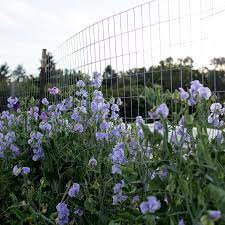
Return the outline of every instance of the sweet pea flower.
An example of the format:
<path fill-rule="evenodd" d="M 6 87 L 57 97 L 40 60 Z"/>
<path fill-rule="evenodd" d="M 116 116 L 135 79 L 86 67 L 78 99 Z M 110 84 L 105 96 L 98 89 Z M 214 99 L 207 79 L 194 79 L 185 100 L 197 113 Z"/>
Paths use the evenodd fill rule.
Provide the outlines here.
<path fill-rule="evenodd" d="M 185 219 L 180 219 L 178 223 L 178 225 L 185 225 L 184 220 Z"/>
<path fill-rule="evenodd" d="M 17 176 L 21 173 L 21 168 L 19 167 L 17 166 L 19 165 L 15 165 L 13 169 L 13 173 L 16 177 Z"/>
<path fill-rule="evenodd" d="M 76 85 L 78 88 L 82 88 L 85 87 L 85 84 L 83 80 L 78 80 L 80 81 L 77 81 Z"/>
<path fill-rule="evenodd" d="M 59 203 L 56 207 L 56 208 L 58 212 L 59 225 L 63 225 L 68 223 L 69 221 L 69 209 L 67 208 L 67 204 L 63 202 L 61 203 Z"/>
<path fill-rule="evenodd" d="M 97 161 L 93 156 L 89 161 L 88 165 L 93 167 L 97 166 Z"/>
<path fill-rule="evenodd" d="M 198 90 L 199 95 L 201 99 L 203 99 L 208 100 L 211 96 L 211 90 L 207 87 L 200 87 Z"/>
<path fill-rule="evenodd" d="M 221 211 L 217 210 L 210 210 L 209 213 L 209 217 L 214 220 L 216 221 L 217 220 L 220 218 L 221 218 Z"/>
<path fill-rule="evenodd" d="M 55 95 L 59 94 L 59 89 L 56 87 L 51 87 L 53 88 L 48 88 L 48 92 L 53 95 Z"/>
<path fill-rule="evenodd" d="M 80 191 L 80 185 L 77 183 L 73 183 L 73 184 L 70 189 L 69 188 L 68 195 L 71 197 L 76 197 L 77 195 Z"/>
<path fill-rule="evenodd" d="M 184 90 L 183 88 L 179 88 L 180 94 L 180 96 L 181 100 L 185 100 L 189 98 L 189 93 Z"/>
<path fill-rule="evenodd" d="M 152 196 L 151 196 L 147 198 L 148 200 L 149 201 L 145 201 L 140 204 L 140 209 L 142 214 L 150 213 L 154 213 L 158 210 L 160 209 L 161 205 L 160 201 L 159 200 L 158 201 L 156 197 Z"/>
<path fill-rule="evenodd" d="M 22 167 L 22 174 L 29 174 L 30 172 L 30 168 L 28 167 Z"/>
<path fill-rule="evenodd" d="M 164 103 L 163 103 L 156 108 L 156 113 L 161 116 L 165 118 L 167 118 L 169 114 L 169 110 L 166 104 Z"/>

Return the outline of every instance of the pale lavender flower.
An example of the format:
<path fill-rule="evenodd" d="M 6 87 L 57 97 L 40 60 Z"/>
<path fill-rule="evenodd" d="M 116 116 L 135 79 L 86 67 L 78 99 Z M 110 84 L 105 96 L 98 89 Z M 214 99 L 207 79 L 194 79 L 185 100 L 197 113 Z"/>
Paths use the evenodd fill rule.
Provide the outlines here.
<path fill-rule="evenodd" d="M 39 128 L 43 131 L 51 131 L 52 128 L 51 124 L 50 124 L 47 122 L 43 121 L 39 124 Z"/>
<path fill-rule="evenodd" d="M 48 92 L 53 95 L 57 95 L 59 93 L 59 89 L 56 87 L 51 87 L 53 88 L 48 88 Z"/>
<path fill-rule="evenodd" d="M 125 155 L 124 151 L 124 147 L 125 147 L 123 143 L 121 142 L 119 143 L 114 147 L 112 152 L 111 157 L 113 164 L 122 164 L 122 165 L 126 163 Z"/>
<path fill-rule="evenodd" d="M 75 214 L 81 217 L 83 215 L 84 211 L 80 208 L 78 208 L 75 212 L 74 210 L 74 214 Z"/>
<path fill-rule="evenodd" d="M 211 96 L 211 90 L 207 87 L 200 87 L 198 90 L 199 95 L 201 99 L 203 99 L 208 100 Z"/>
<path fill-rule="evenodd" d="M 29 174 L 30 172 L 30 168 L 28 167 L 22 167 L 22 174 Z"/>
<path fill-rule="evenodd" d="M 116 194 L 121 192 L 123 187 L 124 187 L 124 182 L 122 179 L 120 182 L 116 183 L 113 189 L 115 195 Z"/>
<path fill-rule="evenodd" d="M 71 116 L 72 119 L 78 122 L 82 119 L 81 118 L 80 116 L 77 108 L 74 108 L 73 112 Z"/>
<path fill-rule="evenodd" d="M 11 144 L 10 147 L 10 149 L 12 152 L 13 157 L 15 157 L 19 155 L 20 153 L 20 149 L 18 148 L 19 147 L 14 144 Z"/>
<path fill-rule="evenodd" d="M 104 119 L 100 125 L 100 129 L 103 130 L 108 130 L 110 127 L 110 123 L 106 122 Z"/>
<path fill-rule="evenodd" d="M 210 210 L 209 213 L 209 217 L 214 220 L 219 220 L 217 219 L 221 218 L 221 211 L 217 210 Z"/>
<path fill-rule="evenodd" d="M 96 140 L 98 141 L 99 140 L 108 139 L 108 133 L 100 132 L 96 132 Z"/>
<path fill-rule="evenodd" d="M 49 104 L 48 100 L 46 99 L 48 98 L 43 98 L 42 100 L 42 104 L 46 106 L 50 105 Z"/>
<path fill-rule="evenodd" d="M 71 197 L 76 197 L 80 191 L 80 185 L 77 183 L 73 183 L 73 184 L 70 189 L 69 188 L 68 195 Z"/>
<path fill-rule="evenodd" d="M 102 82 L 102 78 L 100 73 L 96 72 L 93 73 L 93 78 L 94 78 L 92 82 L 92 84 L 97 90 L 100 86 L 101 87 Z"/>
<path fill-rule="evenodd" d="M 140 199 L 141 198 L 137 195 L 135 196 L 133 196 L 132 201 L 134 202 L 138 202 Z"/>
<path fill-rule="evenodd" d="M 16 177 L 17 176 L 21 173 L 21 169 L 22 168 L 18 167 L 18 165 L 15 165 L 13 168 L 13 173 Z"/>
<path fill-rule="evenodd" d="M 143 120 L 142 116 L 137 116 L 136 119 L 136 125 L 140 125 L 144 124 L 144 120 Z"/>
<path fill-rule="evenodd" d="M 169 115 L 169 110 L 166 104 L 164 103 L 163 103 L 156 108 L 156 113 L 161 116 L 165 118 Z"/>
<path fill-rule="evenodd" d="M 180 96 L 181 100 L 185 100 L 188 99 L 189 95 L 190 94 L 183 89 L 184 88 L 179 88 L 180 94 Z"/>
<path fill-rule="evenodd" d="M 113 120 L 117 120 L 119 116 L 119 114 L 114 111 L 112 111 L 110 119 Z"/>
<path fill-rule="evenodd" d="M 17 110 L 19 107 L 19 103 L 20 105 L 18 98 L 16 97 L 10 97 L 6 100 L 8 101 L 7 107 L 11 109 L 13 108 L 13 109 Z"/>
<path fill-rule="evenodd" d="M 112 169 L 112 174 L 120 174 L 121 176 L 122 172 L 120 166 L 121 165 L 115 164 L 113 164 Z"/>
<path fill-rule="evenodd" d="M 196 101 L 193 97 L 192 95 L 188 100 L 188 105 L 190 106 L 194 106 L 196 103 Z"/>
<path fill-rule="evenodd" d="M 116 205 L 117 205 L 122 202 L 126 200 L 128 197 L 127 196 L 122 194 L 123 193 L 120 193 L 113 195 L 113 203 L 111 204 Z"/>
<path fill-rule="evenodd" d="M 46 112 L 42 112 L 41 115 L 41 119 L 46 122 L 47 122 L 48 118 L 48 117 Z"/>
<path fill-rule="evenodd" d="M 185 219 L 180 219 L 178 223 L 178 225 L 185 225 L 184 220 Z"/>
<path fill-rule="evenodd" d="M 151 196 L 147 198 L 148 200 L 149 201 L 142 202 L 140 205 L 140 209 L 142 214 L 145 214 L 149 212 L 150 213 L 154 213 L 158 210 L 160 209 L 161 205 L 160 201 L 159 200 L 158 201 L 156 197 L 152 196 Z"/>
<path fill-rule="evenodd" d="M 163 130 L 163 126 L 161 122 L 157 121 L 155 121 L 154 124 L 154 130 L 160 132 L 164 131 Z"/>
<path fill-rule="evenodd" d="M 162 168 L 162 177 L 167 177 L 168 173 L 168 171 L 166 167 L 164 165 Z"/>
<path fill-rule="evenodd" d="M 112 111 L 116 112 L 117 111 L 118 113 L 119 109 L 119 106 L 116 104 L 112 104 L 111 109 Z"/>
<path fill-rule="evenodd" d="M 97 161 L 93 156 L 89 161 L 88 165 L 94 167 L 98 166 L 97 165 Z"/>
<path fill-rule="evenodd" d="M 63 202 L 61 203 L 59 203 L 56 207 L 56 208 L 58 212 L 59 225 L 63 225 L 68 223 L 69 221 L 69 209 L 67 208 L 67 204 Z"/>
<path fill-rule="evenodd" d="M 220 114 L 222 109 L 222 105 L 219 103 L 213 103 L 210 107 L 210 111 L 215 114 Z"/>
<path fill-rule="evenodd" d="M 200 80 L 195 80 L 191 82 L 191 90 L 195 92 L 198 91 L 199 88 L 203 86 L 199 81 Z"/>
<path fill-rule="evenodd" d="M 154 119 L 159 119 L 159 116 L 157 112 L 153 111 L 149 111 L 148 114 L 150 118 L 151 119 L 156 120 Z"/>
<path fill-rule="evenodd" d="M 78 88 L 82 88 L 85 87 L 85 84 L 83 80 L 78 80 L 80 81 L 77 81 L 76 85 Z"/>
<path fill-rule="evenodd" d="M 85 114 L 87 113 L 87 110 L 85 106 L 81 106 L 80 108 L 79 106 L 80 111 Z"/>
<path fill-rule="evenodd" d="M 32 149 L 34 150 L 33 151 L 34 154 L 32 158 L 35 162 L 36 161 L 40 159 L 45 159 L 45 155 L 43 150 L 41 146 L 37 148 Z"/>
<path fill-rule="evenodd" d="M 75 123 L 74 130 L 76 132 L 82 133 L 84 130 L 83 125 L 79 123 L 77 123 L 76 125 Z"/>
<path fill-rule="evenodd" d="M 120 106 L 121 105 L 124 103 L 122 102 L 121 98 L 118 98 L 116 102 L 116 104 Z"/>

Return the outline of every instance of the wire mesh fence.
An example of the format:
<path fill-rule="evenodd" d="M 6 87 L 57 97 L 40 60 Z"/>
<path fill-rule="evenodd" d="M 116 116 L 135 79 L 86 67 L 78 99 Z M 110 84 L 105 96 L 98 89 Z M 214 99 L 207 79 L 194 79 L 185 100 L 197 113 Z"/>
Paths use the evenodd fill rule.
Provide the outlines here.
<path fill-rule="evenodd" d="M 120 97 L 123 103 L 120 113 L 125 120 L 131 120 L 140 115 L 147 119 L 149 108 L 144 89 L 156 85 L 174 92 L 179 87 L 186 87 L 191 80 L 198 79 L 220 97 L 224 99 L 225 75 L 224 77 L 225 60 L 222 56 L 225 52 L 225 48 L 223 42 L 225 35 L 221 30 L 221 22 L 225 17 L 225 4 L 223 0 L 151 0 L 151 1 L 106 18 L 87 27 L 67 40 L 46 56 L 45 81 L 44 95 L 48 96 L 47 87 L 57 86 L 61 91 L 60 99 L 76 94 L 76 81 L 80 79 L 91 80 L 93 72 L 97 71 L 102 74 L 103 81 L 102 86 L 102 91 L 107 98 L 112 97 L 116 98 Z M 8 95 L 6 91 L 0 94 L 2 100 L 10 94 L 25 97 L 33 97 L 37 99 L 40 97 L 40 78 L 32 78 L 22 82 L 12 82 L 8 85 L 2 85 L 8 88 Z"/>

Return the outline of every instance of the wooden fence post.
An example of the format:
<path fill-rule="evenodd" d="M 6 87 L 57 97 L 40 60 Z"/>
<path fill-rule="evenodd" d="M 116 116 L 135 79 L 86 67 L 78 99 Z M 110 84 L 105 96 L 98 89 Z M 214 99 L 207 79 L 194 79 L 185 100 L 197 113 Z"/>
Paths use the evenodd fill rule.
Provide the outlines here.
<path fill-rule="evenodd" d="M 42 57 L 41 61 L 40 76 L 39 75 L 40 80 L 39 95 L 39 112 L 41 113 L 42 104 L 42 100 L 45 96 L 45 92 L 46 80 L 46 71 L 47 55 L 47 51 L 46 49 L 42 49 Z"/>

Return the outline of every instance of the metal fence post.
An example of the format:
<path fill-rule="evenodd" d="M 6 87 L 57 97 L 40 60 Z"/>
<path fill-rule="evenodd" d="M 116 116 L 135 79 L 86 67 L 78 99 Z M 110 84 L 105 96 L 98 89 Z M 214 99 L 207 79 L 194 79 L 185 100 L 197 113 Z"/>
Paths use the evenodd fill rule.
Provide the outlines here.
<path fill-rule="evenodd" d="M 40 110 L 39 112 L 41 113 L 42 104 L 42 100 L 45 96 L 45 92 L 46 78 L 46 67 L 47 59 L 46 61 L 47 55 L 47 51 L 46 49 L 42 49 L 42 55 L 40 71 L 40 77 L 39 75 L 40 80 L 39 95 L 39 110 Z"/>

